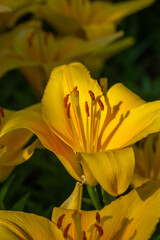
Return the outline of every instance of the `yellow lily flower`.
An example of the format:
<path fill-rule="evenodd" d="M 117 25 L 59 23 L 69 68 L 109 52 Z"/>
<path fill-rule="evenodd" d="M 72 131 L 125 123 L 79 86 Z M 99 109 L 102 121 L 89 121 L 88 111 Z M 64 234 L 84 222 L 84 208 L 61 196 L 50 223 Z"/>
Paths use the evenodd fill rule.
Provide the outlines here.
<path fill-rule="evenodd" d="M 125 17 L 138 11 L 152 4 L 155 0 L 147 0 L 129 1 L 117 3 L 113 3 L 108 1 L 98 1 L 100 0 L 95 1 L 85 0 L 87 1 L 79 0 L 73 0 L 69 1 L 63 0 L 48 0 L 45 5 L 41 7 L 35 12 L 38 16 L 43 18 L 47 21 L 61 34 L 74 34 L 77 36 L 84 36 L 88 39 L 93 39 L 111 35 L 116 32 L 116 28 L 119 21 Z"/>
<path fill-rule="evenodd" d="M 150 135 L 146 138 L 140 141 L 139 145 L 137 147 L 136 145 L 134 146 L 135 156 L 135 170 L 132 181 L 132 185 L 134 185 L 136 187 L 141 185 L 144 183 L 153 179 L 160 179 L 160 133 L 156 133 Z"/>
<path fill-rule="evenodd" d="M 20 128 L 27 128 L 37 135 L 44 146 L 55 153 L 67 170 L 76 180 L 81 181 L 85 180 L 87 184 L 92 185 L 100 184 L 106 191 L 112 195 L 118 195 L 124 192 L 130 184 L 134 169 L 135 162 L 133 150 L 131 145 L 153 132 L 160 131 L 160 101 L 147 103 L 121 84 L 116 84 L 109 89 L 107 93 L 105 79 L 101 79 L 102 89 L 99 85 L 97 81 L 91 78 L 86 68 L 81 63 L 74 63 L 55 68 L 52 73 L 42 99 L 41 108 L 38 104 L 37 110 L 27 109 L 17 112 L 8 120 L 1 131 L 1 136 L 13 130 Z"/>
<path fill-rule="evenodd" d="M 108 46 L 110 47 L 110 43 L 121 36 L 123 32 L 116 33 L 111 36 L 91 41 L 84 40 L 76 37 L 56 37 L 53 33 L 49 32 L 44 32 L 41 28 L 41 23 L 39 22 L 32 21 L 27 23 L 22 24 L 13 30 L 1 36 L 0 41 L 0 47 L 1 51 L 0 56 L 0 76 L 1 76 L 10 70 L 17 68 L 23 73 L 28 80 L 32 88 L 36 94 L 41 96 L 50 74 L 53 67 L 75 60 L 83 61 L 85 59 L 91 57 L 93 58 L 89 60 L 93 62 L 97 52 Z M 102 58 L 102 65 L 104 62 L 104 58 Z M 123 48 L 120 43 L 120 48 Z M 129 39 L 129 44 L 131 42 Z"/>
<path fill-rule="evenodd" d="M 54 208 L 51 221 L 43 217 L 34 214 L 10 211 L 0 211 L 0 226 L 1 238 L 4 240 L 17 240 L 21 239 L 26 240 L 30 239 L 35 240 L 65 240 L 109 240 L 113 239 L 122 240 L 127 240 L 131 239 L 138 240 L 148 240 L 151 236 L 156 226 L 159 221 L 160 213 L 159 203 L 160 199 L 160 183 L 157 181 L 151 182 L 146 185 L 132 191 L 128 194 L 114 201 L 99 211 L 93 211 L 71 210 L 59 208 Z"/>
<path fill-rule="evenodd" d="M 28 142 L 31 138 L 33 134 L 31 132 L 24 129 L 18 129 L 12 132 L 11 132 L 0 138 L 0 182 L 4 181 L 10 174 L 12 172 L 16 165 L 18 165 L 24 162 L 29 159 L 32 155 L 37 144 L 37 140 L 31 144 L 27 147 L 26 146 Z M 13 113 L 13 111 L 8 110 L 1 107 L 0 108 L 0 130 L 2 129 L 7 120 Z"/>

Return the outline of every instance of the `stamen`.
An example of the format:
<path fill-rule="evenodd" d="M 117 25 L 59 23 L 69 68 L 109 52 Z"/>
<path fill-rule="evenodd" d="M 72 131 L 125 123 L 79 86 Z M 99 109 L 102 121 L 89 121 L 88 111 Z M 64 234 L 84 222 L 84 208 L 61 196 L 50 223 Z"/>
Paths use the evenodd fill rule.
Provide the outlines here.
<path fill-rule="evenodd" d="M 70 93 L 71 99 L 70 98 L 73 108 L 72 107 L 73 112 L 73 116 L 70 117 L 73 118 L 73 122 L 76 128 L 75 127 L 76 131 L 76 135 L 78 132 L 78 137 L 79 141 L 82 146 L 83 149 L 87 148 L 86 147 L 86 143 L 84 127 L 82 119 L 81 111 L 79 101 L 79 90 L 78 92 L 77 87 L 74 87 L 74 91 L 73 91 Z"/>
<path fill-rule="evenodd" d="M 69 229 L 71 225 L 71 223 L 69 223 L 65 228 L 63 233 L 63 237 L 66 238 L 67 238 L 67 236 Z"/>
<path fill-rule="evenodd" d="M 104 106 L 102 102 L 98 97 L 96 100 L 98 103 L 101 109 L 102 112 L 104 110 Z"/>
<path fill-rule="evenodd" d="M 72 216 L 74 223 L 76 234 L 77 239 L 76 237 L 77 240 L 82 240 L 82 233 L 81 218 L 81 213 L 76 210 L 75 210 L 73 214 L 72 215 Z"/>
<path fill-rule="evenodd" d="M 89 92 L 90 96 L 94 102 L 95 99 L 95 96 L 93 92 L 91 90 L 87 91 Z"/>
<path fill-rule="evenodd" d="M 73 91 L 76 91 L 77 90 L 77 86 L 76 85 L 73 89 Z"/>
<path fill-rule="evenodd" d="M 89 107 L 87 101 L 85 103 L 85 110 L 88 118 L 90 116 L 89 113 Z"/>
<path fill-rule="evenodd" d="M 71 103 L 69 103 L 66 108 L 67 118 L 71 119 L 70 118 L 70 109 Z"/>
<path fill-rule="evenodd" d="M 84 230 L 83 232 L 83 236 L 82 237 L 83 239 L 81 240 L 87 240 L 86 235 Z"/>
<path fill-rule="evenodd" d="M 99 131 L 100 123 L 101 114 L 101 110 L 99 109 L 97 113 L 97 117 L 94 129 L 95 134 L 94 137 L 95 141 L 94 146 L 94 152 L 97 152 L 98 142 Z"/>
<path fill-rule="evenodd" d="M 65 214 L 61 215 L 58 219 L 57 223 L 57 227 L 60 229 L 62 225 L 63 218 L 65 217 Z"/>
<path fill-rule="evenodd" d="M 5 117 L 4 111 L 2 107 L 0 107 L 0 111 L 1 117 L 5 118 L 3 117 Z"/>
<path fill-rule="evenodd" d="M 103 231 L 102 227 L 97 224 L 94 224 L 94 225 L 99 233 L 100 237 L 103 235 Z"/>
<path fill-rule="evenodd" d="M 100 215 L 97 211 L 96 215 L 96 219 L 99 224 L 100 222 Z"/>
<path fill-rule="evenodd" d="M 69 98 L 69 94 L 67 94 L 64 98 L 64 107 L 67 108 L 68 98 Z"/>

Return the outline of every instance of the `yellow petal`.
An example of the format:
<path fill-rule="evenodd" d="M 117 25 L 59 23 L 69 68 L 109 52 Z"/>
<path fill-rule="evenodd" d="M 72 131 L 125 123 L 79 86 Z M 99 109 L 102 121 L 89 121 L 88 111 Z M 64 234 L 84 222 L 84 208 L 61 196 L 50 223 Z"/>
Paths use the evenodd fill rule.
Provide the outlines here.
<path fill-rule="evenodd" d="M 106 128 L 102 137 L 102 142 L 104 148 L 108 150 L 111 149 L 115 149 L 124 147 L 129 146 L 134 143 L 145 137 L 151 133 L 158 132 L 160 129 L 160 101 L 154 101 L 156 102 L 152 102 L 144 104 L 136 108 L 134 108 L 120 116 L 118 116 L 110 122 L 108 126 Z"/>
<path fill-rule="evenodd" d="M 146 102 L 122 84 L 120 83 L 118 83 L 114 85 L 108 90 L 106 97 L 109 105 L 113 111 L 117 109 L 117 114 L 119 115 L 132 109 L 142 105 Z"/>
<path fill-rule="evenodd" d="M 104 240 L 114 239 L 119 240 L 121 239 L 126 240 L 130 239 L 141 240 L 149 240 L 155 228 L 157 223 L 159 222 L 160 212 L 159 204 L 160 200 L 160 181 L 153 181 L 146 184 L 139 188 L 135 189 L 128 194 L 114 201 L 99 212 L 102 220 L 102 227 L 104 231 L 104 234 L 102 238 Z"/>
<path fill-rule="evenodd" d="M 95 1 L 92 8 L 91 22 L 100 24 L 106 22 L 106 24 L 109 22 L 116 22 L 127 16 L 136 12 L 146 7 L 147 7 L 155 2 L 154 0 L 140 0 L 136 1 L 130 1 L 118 3 L 102 2 Z"/>
<path fill-rule="evenodd" d="M 115 55 L 134 44 L 135 42 L 134 38 L 130 37 L 128 37 L 115 41 L 107 46 L 103 48 L 103 49 L 98 52 L 99 57 L 101 57 L 103 59 L 107 59 Z"/>
<path fill-rule="evenodd" d="M 49 220 L 46 218 L 33 214 L 20 212 L 8 211 L 0 211 L 0 221 L 1 239 L 8 240 L 17 240 L 22 239 L 26 240 L 31 239 L 35 240 L 40 239 L 45 239 L 49 240 L 58 239 L 62 240 L 64 239 L 61 232 L 54 223 Z"/>
<path fill-rule="evenodd" d="M 27 147 L 23 149 L 19 148 L 12 152 L 8 147 L 8 149 L 7 151 L 0 160 L 0 165 L 2 165 L 4 167 L 12 167 L 20 164 L 28 160 L 33 154 L 35 149 L 39 143 L 39 141 L 37 138 L 34 142 Z"/>
<path fill-rule="evenodd" d="M 82 199 L 82 195 L 83 185 L 81 183 L 77 182 L 75 187 L 72 193 L 69 197 L 69 198 L 66 199 L 60 207 L 66 209 L 73 209 L 80 210 L 81 208 Z"/>
<path fill-rule="evenodd" d="M 35 109 L 28 109 L 17 112 L 13 114 L 3 127 L 1 131 L 1 136 L 9 133 L 10 132 L 19 128 L 25 128 L 29 130 L 38 136 L 38 137 L 44 146 L 46 148 L 55 153 L 59 158 L 68 171 L 73 177 L 79 181 L 81 181 L 82 170 L 80 165 L 76 159 L 76 155 L 72 149 L 57 137 L 54 133 L 44 122 L 41 116 L 40 111 L 40 105 L 38 104 L 33 108 Z"/>
<path fill-rule="evenodd" d="M 88 166 L 93 175 L 101 186 L 110 194 L 114 196 L 122 194 L 128 187 L 131 181 L 133 175 L 135 162 L 133 150 L 132 148 L 127 148 L 117 151 L 115 151 L 101 152 L 93 154 L 81 153 L 82 157 Z"/>

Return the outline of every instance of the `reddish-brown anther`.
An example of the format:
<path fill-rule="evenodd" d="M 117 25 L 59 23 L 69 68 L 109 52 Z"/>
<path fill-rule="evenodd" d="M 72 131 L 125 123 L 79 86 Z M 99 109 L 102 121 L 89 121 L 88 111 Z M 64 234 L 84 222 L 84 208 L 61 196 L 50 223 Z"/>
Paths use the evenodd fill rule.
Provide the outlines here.
<path fill-rule="evenodd" d="M 85 110 L 88 118 L 90 116 L 89 113 L 89 107 L 87 101 L 85 103 Z"/>
<path fill-rule="evenodd" d="M 99 224 L 100 222 L 100 215 L 97 211 L 96 215 L 96 219 Z"/>
<path fill-rule="evenodd" d="M 93 92 L 90 90 L 88 91 L 93 101 L 95 100 L 95 96 Z"/>
<path fill-rule="evenodd" d="M 64 98 L 64 107 L 67 108 L 68 98 L 69 98 L 69 94 L 67 94 Z"/>
<path fill-rule="evenodd" d="M 97 230 L 98 231 L 100 236 L 104 235 L 103 234 L 103 230 L 102 227 L 97 224 L 94 224 Z"/>
<path fill-rule="evenodd" d="M 86 235 L 84 230 L 83 233 L 82 240 L 87 240 Z"/>
<path fill-rule="evenodd" d="M 67 118 L 70 118 L 70 109 L 71 103 L 69 103 L 66 108 Z"/>
<path fill-rule="evenodd" d="M 71 223 L 69 223 L 65 228 L 63 233 L 63 237 L 66 238 L 67 238 L 67 236 L 69 229 L 71 225 Z"/>
<path fill-rule="evenodd" d="M 76 91 L 77 90 L 77 86 L 76 85 L 73 89 L 73 91 Z"/>
<path fill-rule="evenodd" d="M 57 227 L 60 229 L 62 225 L 63 218 L 65 217 L 65 214 L 61 215 L 58 219 L 57 223 Z"/>
<path fill-rule="evenodd" d="M 2 107 L 0 107 L 0 113 L 1 117 L 5 118 L 3 117 L 5 117 L 4 111 Z"/>
<path fill-rule="evenodd" d="M 103 109 L 104 111 L 104 106 L 102 102 L 98 97 L 96 100 L 98 103 L 102 111 Z"/>

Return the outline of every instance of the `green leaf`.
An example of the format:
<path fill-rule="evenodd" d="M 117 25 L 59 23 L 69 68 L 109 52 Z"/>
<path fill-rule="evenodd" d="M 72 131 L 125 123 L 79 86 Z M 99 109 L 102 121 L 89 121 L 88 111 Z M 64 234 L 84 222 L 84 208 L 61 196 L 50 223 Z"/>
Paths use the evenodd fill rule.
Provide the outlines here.
<path fill-rule="evenodd" d="M 30 195 L 30 193 L 25 194 L 22 198 L 21 198 L 13 205 L 12 210 L 14 210 L 23 211 L 26 204 Z"/>
<path fill-rule="evenodd" d="M 4 183 L 4 186 L 3 184 L 0 190 L 0 208 L 1 210 L 5 210 L 6 209 L 4 204 L 4 200 L 6 196 L 7 192 L 8 192 L 14 178 L 14 175 L 10 175 L 12 176 Z"/>

